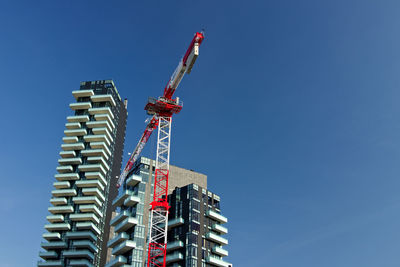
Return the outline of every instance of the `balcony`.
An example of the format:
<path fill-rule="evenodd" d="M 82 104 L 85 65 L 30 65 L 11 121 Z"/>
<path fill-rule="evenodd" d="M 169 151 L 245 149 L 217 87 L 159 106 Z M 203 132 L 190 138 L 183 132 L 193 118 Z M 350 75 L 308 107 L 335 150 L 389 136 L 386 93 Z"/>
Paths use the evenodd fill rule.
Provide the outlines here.
<path fill-rule="evenodd" d="M 51 249 L 55 249 L 66 248 L 67 246 L 66 242 L 60 241 L 56 241 L 58 242 L 42 242 L 41 245 L 42 248 L 47 250 Z"/>
<path fill-rule="evenodd" d="M 183 254 L 179 252 L 175 252 L 171 254 L 167 254 L 167 255 L 165 260 L 167 264 L 174 262 L 181 261 L 179 260 L 183 260 Z"/>
<path fill-rule="evenodd" d="M 92 212 L 97 213 L 95 214 L 99 217 L 103 217 L 103 213 L 99 210 L 100 209 L 95 206 L 97 205 L 80 205 L 79 208 L 80 211 L 85 212 Z"/>
<path fill-rule="evenodd" d="M 63 181 L 59 182 L 54 182 L 53 185 L 55 188 L 60 189 L 70 188 L 70 183 L 67 181 Z"/>
<path fill-rule="evenodd" d="M 58 254 L 54 251 L 41 252 L 43 251 L 39 252 L 39 257 L 40 257 L 45 260 L 48 259 L 56 259 L 58 256 Z"/>
<path fill-rule="evenodd" d="M 77 173 L 64 173 L 62 174 L 56 174 L 55 177 L 58 181 L 64 181 L 75 180 L 79 180 L 79 174 Z"/>
<path fill-rule="evenodd" d="M 63 158 L 58 160 L 58 163 L 61 165 L 75 165 L 82 164 L 82 159 L 78 157 L 74 157 L 76 158 Z"/>
<path fill-rule="evenodd" d="M 85 135 L 84 138 L 85 141 L 88 142 L 105 142 L 109 147 L 111 143 L 110 141 L 106 135 Z"/>
<path fill-rule="evenodd" d="M 89 111 L 89 114 L 93 115 L 98 114 L 105 114 L 109 115 L 113 120 L 114 118 L 114 116 L 110 108 L 108 107 L 104 107 L 100 108 L 91 108 L 87 111 Z"/>
<path fill-rule="evenodd" d="M 80 259 L 78 260 L 70 260 L 69 266 L 78 266 L 83 267 L 81 266 L 90 267 L 94 267 L 94 265 L 89 262 L 91 261 Z"/>
<path fill-rule="evenodd" d="M 73 95 L 76 100 L 78 100 L 78 98 L 83 97 L 90 97 L 94 95 L 94 94 L 93 90 L 89 90 L 89 89 L 87 90 L 76 90 L 72 92 Z"/>
<path fill-rule="evenodd" d="M 103 185 L 106 185 L 107 183 L 107 182 L 104 177 L 100 172 L 86 172 L 85 175 L 86 178 L 89 179 L 97 179 L 102 182 Z"/>
<path fill-rule="evenodd" d="M 123 256 L 118 256 L 114 258 L 109 262 L 107 263 L 105 267 L 117 267 L 125 265 L 127 263 L 127 259 Z"/>
<path fill-rule="evenodd" d="M 109 140 L 112 140 L 113 139 L 112 135 L 111 135 L 109 130 L 107 128 L 103 127 L 104 128 L 93 128 L 92 130 L 93 134 L 99 135 L 103 134 L 107 136 Z"/>
<path fill-rule="evenodd" d="M 83 195 L 88 196 L 97 196 L 100 200 L 104 202 L 105 201 L 105 197 L 104 196 L 99 189 L 95 188 L 83 188 L 82 191 Z"/>
<path fill-rule="evenodd" d="M 83 143 L 74 143 L 72 144 L 62 144 L 61 147 L 64 151 L 82 150 L 85 148 L 85 147 Z"/>
<path fill-rule="evenodd" d="M 107 245 L 109 248 L 113 248 L 117 245 L 124 241 L 125 241 L 129 239 L 129 235 L 127 233 L 123 232 L 122 232 L 119 234 L 109 241 L 108 241 Z"/>
<path fill-rule="evenodd" d="M 184 247 L 184 243 L 182 241 L 178 240 L 176 241 L 175 241 L 167 243 L 167 251 L 171 251 L 177 249 L 182 248 Z"/>
<path fill-rule="evenodd" d="M 94 116 L 96 121 L 106 121 L 110 124 L 111 128 L 115 128 L 115 126 L 113 122 L 113 121 L 109 115 L 105 114 L 97 114 Z"/>
<path fill-rule="evenodd" d="M 220 214 L 212 210 L 208 210 L 206 213 L 206 217 L 207 216 L 215 220 L 216 220 L 221 223 L 227 223 L 228 221 L 228 219 Z"/>
<path fill-rule="evenodd" d="M 75 103 L 72 103 L 69 105 L 72 110 L 81 110 L 90 109 L 92 106 L 90 102 L 79 102 Z"/>
<path fill-rule="evenodd" d="M 43 227 L 50 232 L 55 231 L 66 231 L 71 229 L 71 228 L 70 224 L 66 223 L 55 223 L 51 224 L 47 224 Z"/>
<path fill-rule="evenodd" d="M 97 241 L 97 236 L 90 231 L 76 231 L 74 232 L 67 232 L 65 235 L 67 238 L 72 240 L 79 239 L 89 239 L 95 242 Z"/>
<path fill-rule="evenodd" d="M 168 230 L 174 227 L 179 226 L 184 224 L 184 219 L 180 217 L 181 218 L 177 218 L 170 220 L 168 220 Z"/>
<path fill-rule="evenodd" d="M 72 199 L 75 204 L 95 204 L 99 207 L 103 206 L 102 205 L 102 202 L 95 196 L 85 196 L 83 197 L 73 197 L 73 199 Z"/>
<path fill-rule="evenodd" d="M 63 267 L 64 265 L 62 261 L 60 260 L 56 261 L 38 261 L 37 264 L 38 267 Z"/>
<path fill-rule="evenodd" d="M 114 231 L 117 232 L 123 232 L 129 229 L 138 224 L 138 220 L 136 218 L 132 217 L 129 217 L 127 218 L 117 225 L 115 226 Z"/>
<path fill-rule="evenodd" d="M 227 228 L 222 226 L 218 224 L 213 224 L 211 229 L 222 234 L 226 234 L 228 233 L 228 229 Z"/>
<path fill-rule="evenodd" d="M 86 240 L 82 241 L 73 241 L 73 244 L 71 244 L 77 248 L 86 248 L 90 250 L 92 251 L 90 252 L 96 253 L 98 252 L 98 248 L 90 241 Z"/>
<path fill-rule="evenodd" d="M 112 204 L 114 206 L 121 206 L 122 204 L 125 200 L 127 198 L 132 195 L 133 195 L 133 192 L 129 190 L 127 190 L 123 191 L 117 198 L 115 198 Z"/>
<path fill-rule="evenodd" d="M 61 238 L 61 234 L 56 232 L 53 232 L 49 233 L 45 233 L 41 236 L 48 241 L 60 240 Z"/>
<path fill-rule="evenodd" d="M 127 240 L 121 243 L 121 244 L 117 246 L 112 249 L 112 254 L 116 256 L 123 254 L 130 250 L 134 249 L 136 247 L 136 243 L 135 242 L 130 240 Z"/>
<path fill-rule="evenodd" d="M 100 156 L 96 156 L 94 157 L 88 157 L 87 160 L 88 162 L 93 163 L 100 163 L 103 167 L 104 169 L 108 171 L 109 170 L 109 166 L 105 160 Z"/>
<path fill-rule="evenodd" d="M 94 260 L 94 254 L 88 250 L 86 249 L 82 249 L 84 250 L 71 250 L 63 251 L 63 254 L 65 258 L 86 258 L 92 260 Z"/>
<path fill-rule="evenodd" d="M 127 218 L 131 215 L 128 211 L 122 211 L 122 212 L 112 219 L 111 218 L 110 225 L 113 226 L 114 226 L 121 222 L 123 220 Z"/>
<path fill-rule="evenodd" d="M 69 123 L 66 123 L 65 126 L 67 129 L 76 129 L 81 128 L 81 124 L 78 122 L 73 122 Z"/>
<path fill-rule="evenodd" d="M 66 213 L 72 213 L 74 210 L 73 206 L 68 205 L 66 206 L 61 206 L 49 207 L 48 210 L 50 212 L 53 214 Z"/>
<path fill-rule="evenodd" d="M 74 189 L 59 189 L 51 191 L 52 195 L 55 197 L 73 196 L 74 196 L 78 195 L 77 194 L 76 190 Z"/>
<path fill-rule="evenodd" d="M 80 115 L 76 116 L 68 116 L 67 118 L 68 122 L 88 122 L 89 120 L 89 116 L 87 115 Z"/>
<path fill-rule="evenodd" d="M 90 147 L 94 149 L 104 149 L 105 152 L 109 155 L 111 155 L 111 152 L 108 147 L 106 143 L 104 142 L 90 142 Z"/>
<path fill-rule="evenodd" d="M 104 158 L 106 160 L 108 160 L 109 156 L 110 155 L 106 153 L 105 150 L 101 149 L 85 149 L 87 150 L 82 150 L 81 153 L 82 155 L 87 157 L 100 156 Z"/>
<path fill-rule="evenodd" d="M 73 221 L 90 221 L 98 224 L 99 222 L 99 218 L 92 213 L 81 213 L 79 214 L 70 214 L 70 220 Z"/>
<path fill-rule="evenodd" d="M 212 265 L 220 267 L 229 267 L 230 265 L 230 263 L 226 262 L 219 258 L 211 256 L 209 256 L 206 258 L 206 262 Z"/>
<path fill-rule="evenodd" d="M 80 222 L 76 223 L 76 228 L 79 230 L 91 230 L 91 231 L 96 233 L 98 235 L 102 234 L 101 233 L 99 229 L 98 229 L 96 225 L 91 222 Z"/>
<path fill-rule="evenodd" d="M 106 174 L 106 170 L 99 164 L 88 164 L 84 165 L 79 165 L 78 168 L 80 171 L 85 172 L 100 172 L 104 175 Z"/>
<path fill-rule="evenodd" d="M 208 239 L 221 245 L 226 245 L 228 244 L 228 240 L 211 232 L 207 232 L 209 233 L 206 233 L 205 237 L 207 238 L 205 239 Z"/>
<path fill-rule="evenodd" d="M 46 216 L 46 219 L 51 223 L 63 222 L 64 220 L 64 216 L 62 215 L 50 215 Z"/>
<path fill-rule="evenodd" d="M 73 167 L 70 165 L 66 165 L 68 166 L 59 166 L 55 169 L 60 173 L 64 173 L 71 172 L 73 171 Z"/>
<path fill-rule="evenodd" d="M 124 204 L 127 207 L 131 207 L 136 205 L 140 202 L 140 198 L 136 196 L 129 196 L 125 199 Z"/>
<path fill-rule="evenodd" d="M 58 154 L 63 158 L 68 158 L 75 157 L 76 155 L 75 151 L 62 151 Z"/>
<path fill-rule="evenodd" d="M 59 205 L 66 205 L 67 203 L 67 199 L 65 198 L 51 198 L 50 201 L 50 203 L 54 205 L 54 206 Z"/>
<path fill-rule="evenodd" d="M 142 178 L 140 176 L 136 175 L 131 175 L 128 179 L 126 183 L 129 186 L 135 186 L 142 181 Z"/>
<path fill-rule="evenodd" d="M 109 102 L 112 106 L 116 106 L 115 100 L 113 99 L 112 95 L 93 95 L 95 96 L 91 96 L 91 101 L 94 102 Z"/>
<path fill-rule="evenodd" d="M 86 129 L 71 129 L 69 130 L 64 130 L 64 134 L 67 136 L 75 136 L 73 137 L 79 136 L 83 136 L 87 134 L 87 133 Z"/>
<path fill-rule="evenodd" d="M 215 246 L 212 248 L 212 252 L 223 257 L 229 256 L 228 255 L 228 251 L 219 246 Z"/>
<path fill-rule="evenodd" d="M 107 121 L 90 121 L 92 122 L 87 122 L 86 125 L 88 128 L 99 128 L 106 127 L 111 133 L 114 127 L 112 127 L 110 123 Z"/>
<path fill-rule="evenodd" d="M 64 143 L 77 143 L 78 141 L 78 137 L 76 136 L 72 136 L 68 137 L 63 137 L 62 139 Z"/>
<path fill-rule="evenodd" d="M 78 180 L 80 181 L 76 181 L 75 185 L 80 188 L 96 187 L 97 188 L 101 190 L 104 190 L 105 186 L 98 180 Z"/>

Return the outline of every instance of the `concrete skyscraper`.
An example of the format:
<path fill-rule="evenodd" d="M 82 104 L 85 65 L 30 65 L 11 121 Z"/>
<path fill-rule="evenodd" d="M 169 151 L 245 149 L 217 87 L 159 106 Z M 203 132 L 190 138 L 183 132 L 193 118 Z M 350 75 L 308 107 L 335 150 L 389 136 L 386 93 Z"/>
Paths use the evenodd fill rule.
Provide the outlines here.
<path fill-rule="evenodd" d="M 38 253 L 43 260 L 38 262 L 38 266 L 104 266 L 106 261 L 109 230 L 109 223 L 112 211 L 112 201 L 119 194 L 116 185 L 116 178 L 120 173 L 125 134 L 127 114 L 127 101 L 122 100 L 112 80 L 81 82 L 80 89 L 72 92 L 77 102 L 69 104 L 74 113 L 72 116 L 68 116 L 61 149 L 59 163 L 55 177 L 54 188 L 50 201 L 51 205 L 48 209 L 50 215 L 46 217 L 49 223 L 43 227 L 48 231 L 42 235 L 45 241 L 40 244 L 45 251 Z"/>

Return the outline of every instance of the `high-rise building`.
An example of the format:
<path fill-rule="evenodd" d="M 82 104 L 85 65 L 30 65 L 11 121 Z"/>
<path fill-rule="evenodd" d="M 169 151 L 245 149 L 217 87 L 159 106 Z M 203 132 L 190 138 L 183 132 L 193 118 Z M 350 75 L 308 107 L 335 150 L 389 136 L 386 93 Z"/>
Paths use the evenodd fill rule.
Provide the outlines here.
<path fill-rule="evenodd" d="M 227 229 L 220 225 L 228 220 L 220 214 L 219 205 L 219 197 L 206 190 L 207 186 L 207 175 L 170 165 L 169 186 L 169 199 L 171 207 L 169 216 L 167 253 L 167 266 L 228 266 L 230 265 L 221 258 L 229 254 L 221 247 L 229 242 L 220 235 L 227 233 Z M 147 257 L 147 243 L 149 224 L 149 205 L 152 200 L 155 165 L 155 161 L 142 156 L 135 164 L 124 183 L 120 193 L 113 203 L 117 209 L 115 216 L 110 223 L 113 232 L 108 243 L 112 255 L 106 267 L 125 266 L 143 267 L 146 263 Z M 200 204 L 197 211 L 198 215 L 192 221 L 192 205 L 196 200 Z M 197 247 L 196 256 L 185 257 L 186 251 L 193 250 L 193 247 Z M 183 194 L 189 197 L 185 192 L 195 190 L 199 192 L 197 196 L 193 194 L 188 198 L 182 198 Z M 194 245 L 193 238 L 187 241 L 186 236 L 191 236 L 197 233 L 198 241 Z M 192 228 L 196 223 L 199 225 L 197 231 Z M 191 265 L 192 261 L 200 264 L 198 265 Z"/>
<path fill-rule="evenodd" d="M 55 177 L 54 188 L 50 202 L 53 205 L 48 208 L 50 215 L 46 217 L 49 223 L 44 228 L 48 231 L 42 235 L 45 241 L 40 244 L 45 251 L 38 253 L 43 260 L 38 262 L 38 266 L 104 266 L 106 261 L 109 230 L 109 223 L 112 211 L 112 200 L 119 194 L 116 185 L 116 176 L 120 174 L 125 134 L 127 114 L 127 100 L 122 100 L 112 80 L 86 81 L 80 84 L 80 89 L 72 92 L 77 102 L 69 104 L 74 113 L 72 116 L 68 116 L 61 149 L 59 163 Z"/>
<path fill-rule="evenodd" d="M 228 229 L 222 225 L 229 221 L 220 212 L 220 197 L 204 188 L 192 183 L 183 187 L 176 187 L 172 194 L 168 196 L 170 205 L 168 223 L 168 234 L 167 253 L 166 260 L 167 266 L 181 266 L 202 267 L 211 266 L 228 267 L 232 265 L 222 258 L 228 256 L 228 251 L 222 247 L 228 244 L 228 240 L 222 236 L 228 233 Z"/>

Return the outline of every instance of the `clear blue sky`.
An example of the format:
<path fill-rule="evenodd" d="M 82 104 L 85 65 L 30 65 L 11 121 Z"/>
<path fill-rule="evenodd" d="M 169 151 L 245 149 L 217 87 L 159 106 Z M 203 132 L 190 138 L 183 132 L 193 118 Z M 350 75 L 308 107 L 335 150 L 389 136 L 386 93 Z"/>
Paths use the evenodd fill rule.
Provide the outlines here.
<path fill-rule="evenodd" d="M 0 111 L 2 115 L 0 160 L 1 164 L 0 211 L 0 266 L 23 267 L 34 266 L 37 259 L 60 149 L 66 116 L 72 114 L 67 105 L 74 101 L 71 92 L 79 87 L 79 81 L 113 78 L 122 96 L 130 100 L 125 155 L 132 150 L 145 126 L 145 113 L 143 108 L 148 96 L 159 96 L 196 30 L 206 29 L 206 38 L 200 50 L 200 56 L 191 75 L 186 77 L 176 93 L 184 102 L 184 110 L 174 118 L 171 163 L 207 174 L 209 188 L 222 197 L 222 211 L 229 219 L 229 261 L 238 266 L 301 267 L 392 267 L 400 265 L 400 90 L 400 1 L 322 1 L 318 0 L 236 1 L 54 1 L 0 1 L 0 72 L 2 92 Z M 149 157 L 153 154 L 154 138 L 145 152 Z"/>

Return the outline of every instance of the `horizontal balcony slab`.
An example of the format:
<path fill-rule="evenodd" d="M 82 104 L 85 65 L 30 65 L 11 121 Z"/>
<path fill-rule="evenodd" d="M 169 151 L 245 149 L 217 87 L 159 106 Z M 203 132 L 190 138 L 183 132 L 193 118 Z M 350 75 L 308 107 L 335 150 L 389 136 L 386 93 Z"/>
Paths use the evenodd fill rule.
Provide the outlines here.
<path fill-rule="evenodd" d="M 170 251 L 175 250 L 181 248 L 185 247 L 184 246 L 184 243 L 182 241 L 178 240 L 175 241 L 167 243 L 167 251 Z"/>
<path fill-rule="evenodd" d="M 128 240 L 129 239 L 129 235 L 127 233 L 123 232 L 121 232 L 121 233 L 117 235 L 108 242 L 107 245 L 109 248 L 113 248 L 117 245 L 124 241 Z"/>
<path fill-rule="evenodd" d="M 165 262 L 169 264 L 170 263 L 176 262 L 182 260 L 184 259 L 182 258 L 184 258 L 182 253 L 178 252 L 175 252 L 171 254 L 167 254 L 166 259 L 165 257 Z"/>
<path fill-rule="evenodd" d="M 75 250 L 67 250 L 62 252 L 64 257 L 69 258 L 86 258 L 92 260 L 94 260 L 94 254 L 90 251 L 86 249 L 77 249 Z"/>
<path fill-rule="evenodd" d="M 101 181 L 97 180 L 80 180 L 76 182 L 75 185 L 80 188 L 84 188 L 95 187 L 99 189 L 100 190 L 104 190 L 105 188 Z"/>
<path fill-rule="evenodd" d="M 62 239 L 61 238 L 61 234 L 56 232 L 47 232 L 42 235 L 42 237 L 48 241 L 53 241 Z"/>
<path fill-rule="evenodd" d="M 142 181 L 142 177 L 137 175 L 131 175 L 127 180 L 126 184 L 129 186 L 135 186 L 141 182 Z"/>
<path fill-rule="evenodd" d="M 88 128 L 93 128 L 91 129 L 97 128 L 101 128 L 105 127 L 106 128 L 111 132 L 113 131 L 114 127 L 112 127 L 110 123 L 107 121 L 90 121 L 92 122 L 87 122 L 86 125 Z"/>
<path fill-rule="evenodd" d="M 128 190 L 124 190 L 124 191 L 120 193 L 120 195 L 116 198 L 114 200 L 112 204 L 114 206 L 121 206 L 124 202 L 129 196 L 133 196 L 134 193 L 132 191 Z"/>
<path fill-rule="evenodd" d="M 105 198 L 101 191 L 97 188 L 83 188 L 82 191 L 83 195 L 86 196 L 97 196 L 100 200 L 104 202 L 105 200 Z"/>
<path fill-rule="evenodd" d="M 39 261 L 37 264 L 38 267 L 63 267 L 64 265 L 64 263 L 60 260 L 57 260 L 53 261 Z"/>
<path fill-rule="evenodd" d="M 94 95 L 94 91 L 90 89 L 86 90 L 74 90 L 72 93 L 75 99 L 78 100 L 78 98 L 85 97 L 90 97 Z"/>
<path fill-rule="evenodd" d="M 51 191 L 52 195 L 55 197 L 73 196 L 75 196 L 77 195 L 77 193 L 76 189 L 59 189 Z"/>
<path fill-rule="evenodd" d="M 229 267 L 230 265 L 230 263 L 223 261 L 223 260 L 216 257 L 209 256 L 207 257 L 206 258 L 206 262 L 214 266 L 221 267 Z"/>
<path fill-rule="evenodd" d="M 54 206 L 61 205 L 66 205 L 67 203 L 67 199 L 64 197 L 60 197 L 62 198 L 52 198 L 50 199 L 50 203 L 54 205 Z"/>
<path fill-rule="evenodd" d="M 86 142 L 105 142 L 109 147 L 111 144 L 111 140 L 105 135 L 86 135 L 83 137 Z"/>
<path fill-rule="evenodd" d="M 80 171 L 85 172 L 99 172 L 103 175 L 105 175 L 107 171 L 100 165 L 102 164 L 86 164 L 84 165 L 79 165 L 78 168 Z"/>
<path fill-rule="evenodd" d="M 168 220 L 168 229 L 172 229 L 171 228 L 179 226 L 184 224 L 184 219 L 180 217 L 179 218 L 175 218 L 171 220 Z"/>
<path fill-rule="evenodd" d="M 80 222 L 76 223 L 76 228 L 79 230 L 90 230 L 95 233 L 95 234 L 100 235 L 101 233 L 97 226 L 94 223 L 90 222 Z"/>
<path fill-rule="evenodd" d="M 91 213 L 81 213 L 79 214 L 70 214 L 69 218 L 70 218 L 71 221 L 90 221 L 94 223 L 99 223 L 99 219 L 95 214 Z"/>
<path fill-rule="evenodd" d="M 83 136 L 87 134 L 87 133 L 86 129 L 67 129 L 69 130 L 64 130 L 64 134 L 69 137 Z"/>
<path fill-rule="evenodd" d="M 83 156 L 90 157 L 102 157 L 103 159 L 108 160 L 109 156 L 109 154 L 103 149 L 85 149 L 87 150 L 82 150 L 81 153 Z"/>
<path fill-rule="evenodd" d="M 126 240 L 117 246 L 112 249 L 112 254 L 116 256 L 123 254 L 124 254 L 128 251 L 134 249 L 136 247 L 136 243 L 134 241 L 130 240 Z"/>
<path fill-rule="evenodd" d="M 110 167 L 109 166 L 105 160 L 100 156 L 92 156 L 87 158 L 87 162 L 92 163 L 97 163 L 102 165 L 104 169 L 108 171 Z"/>
<path fill-rule="evenodd" d="M 68 116 L 67 118 L 68 122 L 88 122 L 89 120 L 89 116 L 87 115 L 78 115 L 74 116 Z"/>
<path fill-rule="evenodd" d="M 85 148 L 84 144 L 80 142 L 81 143 L 66 144 L 62 144 L 61 147 L 64 151 L 81 150 L 83 150 Z"/>
<path fill-rule="evenodd" d="M 214 246 L 212 249 L 212 251 L 213 253 L 221 256 L 224 257 L 228 256 L 229 252 L 228 254 L 228 251 L 219 246 Z"/>
<path fill-rule="evenodd" d="M 81 266 L 88 267 L 94 267 L 94 266 L 89 260 L 83 259 L 79 259 L 75 260 L 70 260 L 69 265 L 70 266 L 78 266 L 83 267 Z"/>
<path fill-rule="evenodd" d="M 104 266 L 107 267 L 115 267 L 124 266 L 127 262 L 127 261 L 126 257 L 120 255 L 120 256 L 115 257 Z"/>
<path fill-rule="evenodd" d="M 114 226 L 121 222 L 125 219 L 129 217 L 131 214 L 130 212 L 126 211 L 122 211 L 122 212 L 118 214 L 112 219 L 111 218 L 110 225 L 113 226 Z"/>
<path fill-rule="evenodd" d="M 85 175 L 86 179 L 97 179 L 104 185 L 108 184 L 107 183 L 107 182 L 104 177 L 100 172 L 85 172 Z"/>
<path fill-rule="evenodd" d="M 211 228 L 212 230 L 217 232 L 221 234 L 226 234 L 228 233 L 228 229 L 225 227 L 221 225 L 217 224 L 213 224 Z"/>
<path fill-rule="evenodd" d="M 205 239 L 208 239 L 221 245 L 226 245 L 228 244 L 228 240 L 211 232 L 207 232 L 209 233 L 206 233 L 205 237 L 207 238 Z"/>
<path fill-rule="evenodd" d="M 52 249 L 68 248 L 67 247 L 67 246 L 66 242 L 62 241 L 55 241 L 53 242 L 43 242 L 41 243 L 41 247 L 47 250 Z"/>
<path fill-rule="evenodd" d="M 58 163 L 61 165 L 77 165 L 82 164 L 82 159 L 78 157 L 74 157 L 76 158 L 66 158 L 58 159 Z"/>
<path fill-rule="evenodd" d="M 95 196 L 85 196 L 83 197 L 73 197 L 73 199 L 72 199 L 75 204 L 95 204 L 99 207 L 103 206 L 102 205 L 102 202 Z"/>
<path fill-rule="evenodd" d="M 69 105 L 72 110 L 81 110 L 90 109 L 92 106 L 90 102 L 79 102 L 75 103 L 72 103 Z"/>
<path fill-rule="evenodd" d="M 58 154 L 63 158 L 69 158 L 76 157 L 76 155 L 75 151 L 62 151 Z"/>
<path fill-rule="evenodd" d="M 129 217 L 127 218 L 117 225 L 115 226 L 114 231 L 117 232 L 124 232 L 138 224 L 138 220 L 135 218 L 133 217 Z"/>
<path fill-rule="evenodd" d="M 69 122 L 71 123 L 66 123 L 65 126 L 67 129 L 77 129 L 81 128 L 81 124 L 78 122 Z"/>
<path fill-rule="evenodd" d="M 65 166 L 59 166 L 55 169 L 60 173 L 66 173 L 71 172 L 73 171 L 73 167 L 71 165 L 67 165 Z"/>
<path fill-rule="evenodd" d="M 112 118 L 107 114 L 95 114 L 95 116 L 94 116 L 96 121 L 107 121 L 110 125 L 112 129 L 115 128 L 115 125 Z"/>
<path fill-rule="evenodd" d="M 140 198 L 136 196 L 128 196 L 124 201 L 124 206 L 129 207 L 135 206 L 136 205 L 140 202 Z"/>
<path fill-rule="evenodd" d="M 112 96 L 113 95 L 105 94 L 103 95 L 95 95 L 91 96 L 91 101 L 94 102 L 107 102 L 111 104 L 112 106 L 116 106 L 116 103 Z"/>
<path fill-rule="evenodd" d="M 50 232 L 55 231 L 66 231 L 71 229 L 71 225 L 67 223 L 54 223 L 50 224 L 47 224 L 44 226 L 46 230 Z"/>
<path fill-rule="evenodd" d="M 53 251 L 48 251 L 44 252 L 42 251 L 40 252 L 39 253 L 39 257 L 40 257 L 45 260 L 48 259 L 57 259 L 58 257 L 58 256 L 57 252 Z"/>
<path fill-rule="evenodd" d="M 89 231 L 76 231 L 72 232 L 68 232 L 65 234 L 66 238 L 73 240 L 80 239 L 89 239 L 95 242 L 97 241 L 97 237 L 93 232 Z"/>
<path fill-rule="evenodd" d="M 64 143 L 68 144 L 73 143 L 77 143 L 78 141 L 78 137 L 76 136 L 66 136 L 68 137 L 63 137 L 62 139 Z"/>
<path fill-rule="evenodd" d="M 92 130 L 93 134 L 98 135 L 106 135 L 108 139 L 109 140 L 113 140 L 113 136 L 111 135 L 109 130 L 105 127 L 101 128 L 93 128 Z"/>
<path fill-rule="evenodd" d="M 210 217 L 212 219 L 216 220 L 221 223 L 227 223 L 228 221 L 228 219 L 220 214 L 212 210 L 208 210 L 206 213 L 206 216 Z"/>
<path fill-rule="evenodd" d="M 90 115 L 101 114 L 105 114 L 109 115 L 112 119 L 114 119 L 114 115 L 109 107 L 102 107 L 100 108 L 91 108 L 88 110 Z"/>
<path fill-rule="evenodd" d="M 105 142 L 90 142 L 90 147 L 93 149 L 102 149 L 109 155 L 111 155 L 111 152 L 108 146 Z"/>
<path fill-rule="evenodd" d="M 53 214 L 68 213 L 72 213 L 74 210 L 73 206 L 68 205 L 66 206 L 61 206 L 49 207 L 48 210 L 50 212 Z"/>
<path fill-rule="evenodd" d="M 46 217 L 47 221 L 49 221 L 51 223 L 63 222 L 64 220 L 64 216 L 62 215 L 49 215 L 47 216 Z"/>
<path fill-rule="evenodd" d="M 70 183 L 67 181 L 62 181 L 60 182 L 55 182 L 54 181 L 53 186 L 58 189 L 63 189 L 70 188 Z"/>
<path fill-rule="evenodd" d="M 64 181 L 75 180 L 79 180 L 79 174 L 77 173 L 64 173 L 62 174 L 56 174 L 55 177 L 58 181 Z"/>
<path fill-rule="evenodd" d="M 73 241 L 73 243 L 72 245 L 77 248 L 86 248 L 90 250 L 91 252 L 96 253 L 98 252 L 98 248 L 96 246 L 92 241 L 86 240 L 81 240 L 77 241 Z"/>

